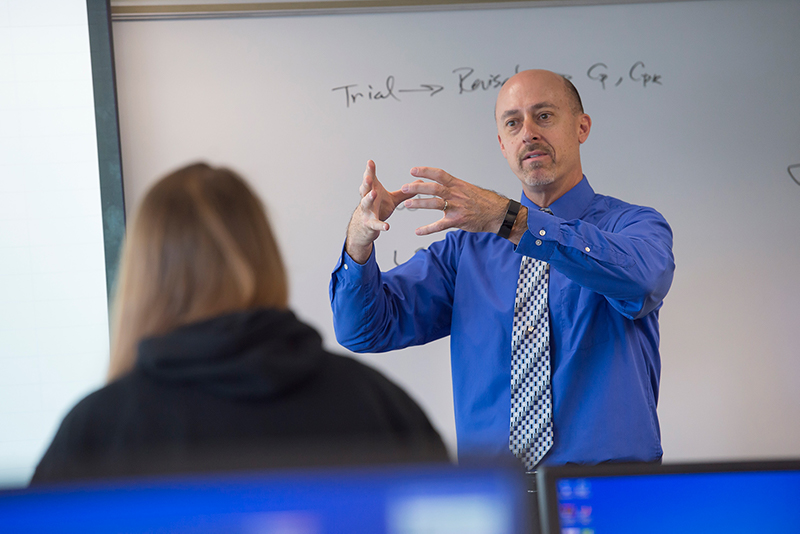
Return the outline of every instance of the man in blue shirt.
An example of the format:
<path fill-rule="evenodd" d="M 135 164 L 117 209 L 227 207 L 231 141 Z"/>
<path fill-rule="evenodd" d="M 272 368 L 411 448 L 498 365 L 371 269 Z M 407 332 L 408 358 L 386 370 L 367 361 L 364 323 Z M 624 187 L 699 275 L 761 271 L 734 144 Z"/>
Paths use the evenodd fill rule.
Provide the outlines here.
<path fill-rule="evenodd" d="M 658 311 L 670 286 L 674 269 L 671 228 L 657 211 L 594 193 L 583 173 L 579 147 L 588 137 L 592 124 L 573 85 L 555 72 L 523 71 L 506 81 L 498 96 L 495 111 L 500 149 L 522 184 L 521 208 L 507 198 L 458 179 L 437 168 L 415 167 L 410 173 L 419 179 L 389 193 L 377 179 L 373 161 L 368 162 L 360 189 L 362 199 L 350 222 L 344 250 L 332 277 L 330 289 L 337 340 L 346 347 L 357 352 L 381 352 L 424 343 L 449 335 L 459 456 L 475 454 L 509 455 L 511 342 L 515 294 L 522 256 L 548 262 L 553 442 L 542 462 L 548 464 L 660 460 L 662 453 L 656 408 L 660 373 Z M 420 236 L 452 228 L 459 229 L 389 272 L 381 273 L 375 261 L 373 241 L 390 226 L 385 222 L 402 201 L 406 207 L 443 210 L 443 218 L 416 231 Z M 552 215 L 539 210 L 548 207 Z"/>

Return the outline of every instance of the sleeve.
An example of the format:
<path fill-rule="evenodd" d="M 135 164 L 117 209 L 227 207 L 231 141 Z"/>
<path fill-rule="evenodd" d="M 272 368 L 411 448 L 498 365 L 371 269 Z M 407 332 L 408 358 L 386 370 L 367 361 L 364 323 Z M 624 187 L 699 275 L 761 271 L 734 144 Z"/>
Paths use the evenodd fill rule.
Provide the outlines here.
<path fill-rule="evenodd" d="M 615 309 L 630 320 L 640 318 L 659 308 L 671 285 L 675 266 L 672 248 L 672 231 L 665 219 L 656 211 L 650 208 L 630 206 L 610 212 L 602 221 L 603 230 L 597 225 L 581 220 L 566 220 L 534 210 L 528 210 L 528 229 L 516 248 L 518 253 L 548 262 L 552 267 L 579 285 L 604 296 Z"/>
<path fill-rule="evenodd" d="M 450 232 L 443 240 L 417 252 L 410 260 L 386 273 L 379 272 L 374 251 L 364 266 L 356 263 L 344 250 L 332 274 L 329 291 L 337 340 L 341 345 L 356 352 L 383 352 L 426 343 L 450 334 L 458 245 Z"/>

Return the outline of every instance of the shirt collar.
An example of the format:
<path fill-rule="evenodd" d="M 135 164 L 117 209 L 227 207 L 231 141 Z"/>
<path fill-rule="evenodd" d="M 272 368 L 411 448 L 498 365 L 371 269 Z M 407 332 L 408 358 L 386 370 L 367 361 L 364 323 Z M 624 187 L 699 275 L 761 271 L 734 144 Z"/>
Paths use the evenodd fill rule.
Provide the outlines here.
<path fill-rule="evenodd" d="M 595 194 L 595 193 L 584 174 L 581 181 L 554 202 L 549 207 L 555 216 L 567 220 L 577 219 L 584 213 L 589 206 Z M 521 203 L 529 209 L 534 209 L 538 210 L 541 206 L 538 206 L 528 198 L 523 191 L 521 199 Z"/>

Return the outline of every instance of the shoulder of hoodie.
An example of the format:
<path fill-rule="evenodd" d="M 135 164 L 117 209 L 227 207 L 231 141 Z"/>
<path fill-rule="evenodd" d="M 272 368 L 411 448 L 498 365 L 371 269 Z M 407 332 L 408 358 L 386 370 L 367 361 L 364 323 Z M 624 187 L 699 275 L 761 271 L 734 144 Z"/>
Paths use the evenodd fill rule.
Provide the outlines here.
<path fill-rule="evenodd" d="M 86 438 L 94 433 L 104 434 L 107 429 L 106 425 L 119 420 L 120 414 L 128 410 L 139 396 L 147 394 L 145 385 L 146 381 L 138 371 L 134 370 L 88 394 L 74 405 L 63 419 L 55 438 L 72 441 L 81 437 Z"/>
<path fill-rule="evenodd" d="M 112 382 L 87 395 L 73 406 L 62 420 L 56 433 L 37 467 L 34 479 L 46 480 L 50 478 L 57 478 L 60 471 L 65 469 L 64 462 L 72 461 L 80 455 L 89 454 L 97 447 L 102 447 L 109 424 L 117 420 L 121 407 L 127 396 L 127 391 L 135 388 L 135 378 L 126 375 Z"/>
<path fill-rule="evenodd" d="M 329 373 L 331 378 L 342 379 L 344 383 L 354 387 L 361 387 L 371 386 L 381 391 L 388 396 L 394 399 L 417 405 L 404 389 L 380 371 L 366 363 L 349 356 L 337 354 L 325 351 L 325 363 L 321 370 L 322 373 Z"/>

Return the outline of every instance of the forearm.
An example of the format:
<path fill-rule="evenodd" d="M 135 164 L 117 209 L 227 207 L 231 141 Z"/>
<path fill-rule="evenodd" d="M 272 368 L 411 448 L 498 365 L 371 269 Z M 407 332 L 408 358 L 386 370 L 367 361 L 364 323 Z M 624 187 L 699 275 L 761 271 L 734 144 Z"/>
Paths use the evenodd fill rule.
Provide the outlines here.
<path fill-rule="evenodd" d="M 350 257 L 356 262 L 361 265 L 365 264 L 371 255 L 374 248 L 373 241 L 369 237 L 364 235 L 364 229 L 359 226 L 359 219 L 361 216 L 359 206 L 354 213 L 348 225 L 347 236 L 345 244 L 345 250 Z"/>

